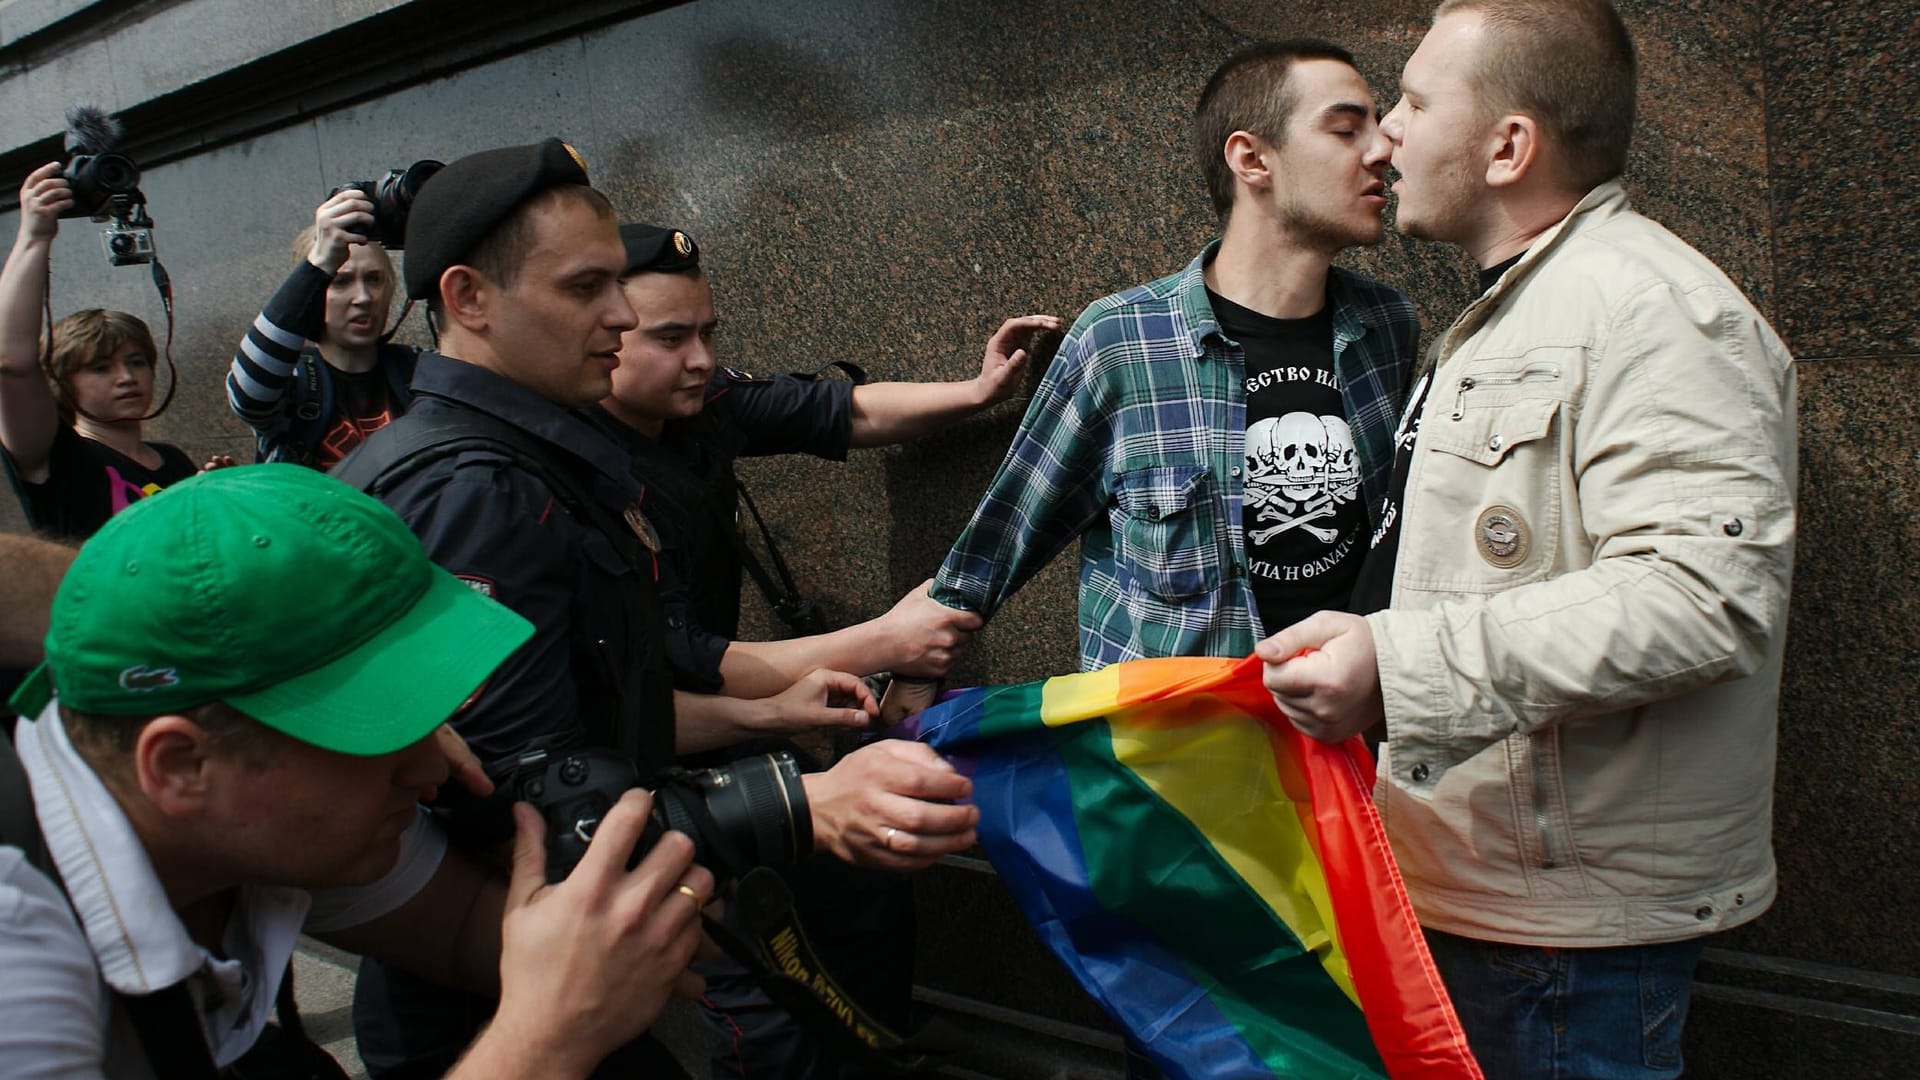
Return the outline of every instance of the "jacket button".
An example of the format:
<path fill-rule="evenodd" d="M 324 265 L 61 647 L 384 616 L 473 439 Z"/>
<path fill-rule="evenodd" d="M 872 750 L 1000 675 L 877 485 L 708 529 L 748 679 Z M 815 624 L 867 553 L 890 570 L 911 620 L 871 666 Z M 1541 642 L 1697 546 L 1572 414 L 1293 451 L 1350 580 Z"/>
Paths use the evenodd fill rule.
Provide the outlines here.
<path fill-rule="evenodd" d="M 1241 468 L 1237 466 L 1230 468 L 1230 476 L 1237 477 L 1241 476 L 1242 472 Z"/>
<path fill-rule="evenodd" d="M 1499 435 L 1495 435 L 1488 441 L 1488 449 L 1493 452 L 1499 452 L 1504 446 L 1504 439 Z"/>
<path fill-rule="evenodd" d="M 1723 522 L 1721 526 L 1723 533 L 1729 537 L 1739 537 L 1744 532 L 1744 525 L 1740 518 L 1732 517 Z"/>
<path fill-rule="evenodd" d="M 1147 515 L 1150 520 L 1157 521 L 1163 517 L 1162 512 L 1158 505 L 1150 505 L 1147 509 Z"/>
<path fill-rule="evenodd" d="M 1704 921 L 1708 920 L 1713 915 L 1713 909 L 1709 906 L 1702 906 L 1697 909 L 1694 914 L 1697 920 Z"/>
<path fill-rule="evenodd" d="M 1416 783 L 1424 783 L 1430 775 L 1430 767 L 1425 763 L 1418 763 L 1412 769 L 1410 773 L 1412 780 Z"/>

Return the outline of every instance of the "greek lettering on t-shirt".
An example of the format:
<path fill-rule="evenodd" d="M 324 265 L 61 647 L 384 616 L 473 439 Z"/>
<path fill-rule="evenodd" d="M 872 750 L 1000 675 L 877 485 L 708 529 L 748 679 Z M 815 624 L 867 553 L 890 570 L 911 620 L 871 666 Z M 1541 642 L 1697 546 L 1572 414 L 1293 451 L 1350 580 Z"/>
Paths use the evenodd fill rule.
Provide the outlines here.
<path fill-rule="evenodd" d="M 1264 627 L 1271 633 L 1322 608 L 1343 609 L 1366 548 L 1367 520 L 1360 489 L 1360 469 L 1353 435 L 1345 418 L 1342 391 L 1333 362 L 1332 306 L 1302 319 L 1275 319 L 1211 295 L 1224 330 L 1241 345 L 1245 358 L 1246 432 L 1242 510 L 1247 572 Z"/>

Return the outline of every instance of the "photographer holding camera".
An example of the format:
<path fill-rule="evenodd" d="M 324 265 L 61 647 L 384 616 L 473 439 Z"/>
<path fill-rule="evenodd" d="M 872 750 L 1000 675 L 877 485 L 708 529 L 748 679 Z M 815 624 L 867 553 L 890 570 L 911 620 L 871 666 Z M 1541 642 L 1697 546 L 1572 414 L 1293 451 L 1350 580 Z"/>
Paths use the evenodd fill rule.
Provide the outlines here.
<path fill-rule="evenodd" d="M 11 744 L 0 740 L 0 997 L 0 1076 L 211 1078 L 232 1066 L 265 1067 L 260 1040 L 300 932 L 390 959 L 450 984 L 500 988 L 500 1010 L 451 1075 L 478 1080 L 586 1076 L 602 1055 L 651 1023 L 671 993 L 698 993 L 699 980 L 685 969 L 701 942 L 697 912 L 715 886 L 685 836 L 668 832 L 626 869 L 651 815 L 647 794 L 631 791 L 608 810 L 573 874 L 549 888 L 543 822 L 529 807 L 515 807 L 517 834 L 509 884 L 454 852 L 416 804 L 448 780 L 455 755 L 436 733 L 532 630 L 525 621 L 434 566 L 406 526 L 378 502 L 310 469 L 269 465 L 207 475 L 115 518 L 82 548 L 54 598 L 43 664 L 12 703 L 24 713 Z"/>
<path fill-rule="evenodd" d="M 315 211 L 313 223 L 294 239 L 295 267 L 250 326 L 232 360 L 225 386 L 231 410 L 255 432 L 258 458 L 328 468 L 407 407 L 418 349 L 382 340 L 397 283 L 389 252 L 380 239 L 387 231 L 376 227 L 375 199 L 358 186 L 347 186 L 328 197 Z"/>
<path fill-rule="evenodd" d="M 90 308 L 70 314 L 51 327 L 43 367 L 41 333 L 50 277 L 50 252 L 61 215 L 75 206 L 74 190 L 56 161 L 32 171 L 21 187 L 19 228 L 13 251 L 0 274 L 0 444 L 9 478 L 32 526 L 45 534 L 76 540 L 90 535 L 126 506 L 200 471 L 179 447 L 143 440 L 142 423 L 152 418 L 157 351 L 151 331 L 143 321 L 129 313 Z M 205 469 L 233 464 L 221 455 L 206 462 Z"/>
<path fill-rule="evenodd" d="M 618 284 L 626 260 L 612 209 L 567 144 L 553 138 L 538 144 L 485 151 L 451 163 L 422 187 L 408 224 L 404 276 L 410 297 L 427 301 L 441 344 L 418 359 L 409 414 L 376 432 L 338 466 L 335 475 L 380 497 L 411 525 L 436 563 L 530 619 L 534 637 L 502 665 L 455 724 L 484 762 L 510 770 L 531 756 L 597 745 L 615 750 L 644 781 L 675 764 L 676 729 L 655 558 L 659 543 L 625 454 L 573 412 L 607 396 L 623 333 L 637 321 Z M 876 865 L 911 869 L 972 844 L 973 807 L 945 803 L 967 796 L 971 785 L 923 745 L 891 745 L 863 749 L 827 773 L 806 776 L 789 792 L 779 764 L 732 777 L 731 786 L 782 795 L 742 829 L 813 837 L 811 847 Z M 485 997 L 455 997 L 391 967 L 368 964 L 356 992 L 356 1032 L 371 1072 L 384 1077 L 433 1075 L 493 1006 Z M 658 1045 L 642 1039 L 607 1061 L 607 1075 L 679 1075 L 678 1067 Z M 484 807 L 452 816 L 476 849 L 488 843 Z M 737 841 L 749 851 L 765 849 L 750 836 L 696 837 L 696 842 Z"/>
<path fill-rule="evenodd" d="M 226 383 L 229 407 L 255 431 L 258 459 L 330 467 L 377 429 L 405 411 L 411 398 L 409 386 L 420 350 L 386 341 L 386 327 L 397 282 L 389 251 L 400 249 L 413 200 L 420 186 L 442 165 L 425 159 L 378 182 L 360 181 L 338 187 L 316 210 L 313 223 L 294 238 L 295 268 L 251 325 L 233 359 Z"/>

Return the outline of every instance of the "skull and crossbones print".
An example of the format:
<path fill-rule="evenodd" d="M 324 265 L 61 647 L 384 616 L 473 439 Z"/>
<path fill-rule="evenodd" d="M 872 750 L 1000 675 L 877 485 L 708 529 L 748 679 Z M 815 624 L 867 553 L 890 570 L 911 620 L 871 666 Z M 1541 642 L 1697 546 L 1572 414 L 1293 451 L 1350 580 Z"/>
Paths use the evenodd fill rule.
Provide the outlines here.
<path fill-rule="evenodd" d="M 1339 536 L 1339 530 L 1312 524 L 1334 516 L 1338 509 L 1358 497 L 1359 473 L 1355 444 L 1349 426 L 1341 417 L 1292 412 L 1256 421 L 1247 429 L 1245 499 L 1256 510 L 1255 521 L 1270 524 L 1248 531 L 1249 540 L 1260 545 L 1283 533 L 1298 529 L 1331 546 Z"/>

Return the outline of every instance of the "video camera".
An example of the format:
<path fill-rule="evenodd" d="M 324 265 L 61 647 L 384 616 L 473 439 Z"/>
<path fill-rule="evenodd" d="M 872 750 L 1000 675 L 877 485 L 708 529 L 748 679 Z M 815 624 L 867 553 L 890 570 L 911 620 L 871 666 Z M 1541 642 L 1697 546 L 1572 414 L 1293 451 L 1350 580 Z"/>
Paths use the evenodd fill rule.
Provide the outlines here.
<path fill-rule="evenodd" d="M 118 122 L 96 107 L 76 106 L 69 110 L 65 147 L 71 156 L 61 171 L 73 193 L 73 206 L 59 216 L 66 218 L 86 217 L 108 225 L 102 232 L 103 247 L 111 265 L 122 266 L 155 262 L 156 252 L 152 234 L 153 222 L 147 212 L 145 198 L 139 188 L 140 169 L 130 157 L 114 150 L 123 132 Z"/>
<path fill-rule="evenodd" d="M 440 161 L 423 159 L 404 169 L 392 169 L 379 181 L 367 180 L 347 182 L 329 191 L 329 197 L 348 190 L 358 190 L 374 203 L 374 221 L 370 239 L 378 241 L 389 250 L 402 250 L 406 227 L 412 204 L 422 185 L 445 165 Z"/>

